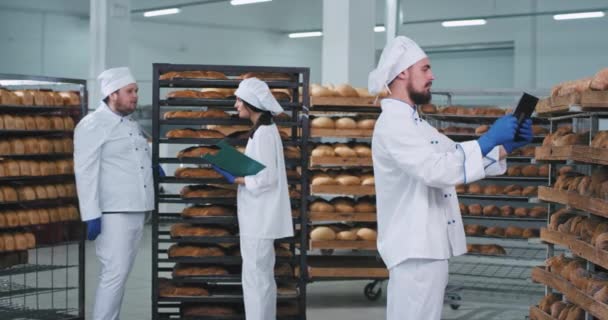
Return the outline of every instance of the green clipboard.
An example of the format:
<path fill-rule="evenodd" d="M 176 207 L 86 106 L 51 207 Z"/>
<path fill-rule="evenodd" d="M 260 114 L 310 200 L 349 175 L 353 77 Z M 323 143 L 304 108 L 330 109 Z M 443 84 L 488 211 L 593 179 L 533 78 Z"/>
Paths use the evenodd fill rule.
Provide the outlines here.
<path fill-rule="evenodd" d="M 251 176 L 256 174 L 265 168 L 265 166 L 257 161 L 243 154 L 230 145 L 225 140 L 221 140 L 217 145 L 220 149 L 215 155 L 205 154 L 202 158 L 214 165 L 228 172 L 237 177 Z"/>

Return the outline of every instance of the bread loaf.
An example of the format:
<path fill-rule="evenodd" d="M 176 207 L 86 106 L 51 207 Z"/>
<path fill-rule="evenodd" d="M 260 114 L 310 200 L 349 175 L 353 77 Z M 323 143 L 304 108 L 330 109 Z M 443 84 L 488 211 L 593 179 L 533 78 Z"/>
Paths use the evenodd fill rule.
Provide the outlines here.
<path fill-rule="evenodd" d="M 30 221 L 29 216 L 26 210 L 17 210 L 16 213 L 19 221 L 19 225 L 22 226 L 26 226 L 30 224 Z"/>
<path fill-rule="evenodd" d="M 219 150 L 218 148 L 214 147 L 190 147 L 180 151 L 177 155 L 177 157 L 181 159 L 184 158 L 196 158 L 201 157 L 206 154 L 210 154 L 215 155 Z"/>
<path fill-rule="evenodd" d="M 355 144 L 354 149 L 358 157 L 370 157 L 372 156 L 372 152 L 370 147 L 366 145 L 356 145 Z"/>
<path fill-rule="evenodd" d="M 219 188 L 217 187 L 202 185 L 191 185 L 183 188 L 180 192 L 181 198 L 218 198 L 235 197 L 237 192 L 235 190 Z"/>
<path fill-rule="evenodd" d="M 473 183 L 468 185 L 467 192 L 471 194 L 482 194 L 483 192 L 483 187 L 480 185 L 476 183 Z"/>
<path fill-rule="evenodd" d="M 521 170 L 522 170 L 522 166 L 516 165 L 514 166 L 508 167 L 507 171 L 507 175 L 510 176 L 520 176 L 522 175 Z"/>
<path fill-rule="evenodd" d="M 351 231 L 341 231 L 336 234 L 336 240 L 352 241 L 357 240 L 357 234 Z"/>
<path fill-rule="evenodd" d="M 484 234 L 488 236 L 497 237 L 504 237 L 505 235 L 505 231 L 502 227 L 494 226 L 493 227 L 489 227 L 485 230 Z"/>
<path fill-rule="evenodd" d="M 48 210 L 43 208 L 39 209 L 36 210 L 36 211 L 40 219 L 40 224 L 46 224 L 50 223 L 50 215 Z"/>
<path fill-rule="evenodd" d="M 501 213 L 496 205 L 488 205 L 483 207 L 483 215 L 486 216 L 497 216 Z"/>
<path fill-rule="evenodd" d="M 334 212 L 335 210 L 334 206 L 328 203 L 327 201 L 318 199 L 318 200 L 313 201 L 309 206 L 309 211 L 312 212 Z"/>
<path fill-rule="evenodd" d="M 47 117 L 36 115 L 38 116 L 34 116 L 34 119 L 36 123 L 37 130 L 42 131 L 50 130 L 51 128 L 51 121 Z"/>
<path fill-rule="evenodd" d="M 192 285 L 179 285 L 173 284 L 167 279 L 159 279 L 158 284 L 159 296 L 164 297 L 187 297 L 208 296 L 209 292 L 204 288 Z"/>
<path fill-rule="evenodd" d="M 215 130 L 201 129 L 194 129 L 187 128 L 183 129 L 174 129 L 167 132 L 166 137 L 169 138 L 196 138 L 213 139 L 224 138 L 223 134 Z"/>
<path fill-rule="evenodd" d="M 528 196 L 526 197 L 535 196 L 537 195 L 537 187 L 535 186 L 528 186 L 523 189 L 522 188 L 521 195 L 523 196 Z"/>
<path fill-rule="evenodd" d="M 482 212 L 482 208 L 480 204 L 473 204 L 468 206 L 468 214 L 472 216 L 481 216 Z"/>
<path fill-rule="evenodd" d="M 461 215 L 466 215 L 468 214 L 468 210 L 467 206 L 463 203 L 459 203 L 459 208 Z"/>
<path fill-rule="evenodd" d="M 603 91 L 608 90 L 608 68 L 603 68 L 595 74 L 595 75 L 591 81 L 589 87 L 592 90 Z"/>
<path fill-rule="evenodd" d="M 355 207 L 355 211 L 361 213 L 372 213 L 376 212 L 376 205 L 374 204 L 370 201 L 365 200 L 361 200 L 356 203 Z"/>
<path fill-rule="evenodd" d="M 486 195 L 497 195 L 502 194 L 502 187 L 497 185 L 488 185 L 484 187 L 483 192 Z"/>
<path fill-rule="evenodd" d="M 213 169 L 201 168 L 177 168 L 174 174 L 175 177 L 180 178 L 221 178 L 222 176 Z"/>
<path fill-rule="evenodd" d="M 159 80 L 172 80 L 176 78 L 193 79 L 216 79 L 223 80 L 227 79 L 226 75 L 220 72 L 214 71 L 171 71 L 160 75 Z"/>
<path fill-rule="evenodd" d="M 312 184 L 313 186 L 320 185 L 337 185 L 338 183 L 335 179 L 326 174 L 315 174 L 312 179 L 311 185 Z"/>
<path fill-rule="evenodd" d="M 513 215 L 513 211 L 514 212 L 512 207 L 508 205 L 503 205 L 505 206 L 500 207 L 500 216 L 505 217 L 507 217 Z"/>
<path fill-rule="evenodd" d="M 356 233 L 357 237 L 362 240 L 371 241 L 376 241 L 377 239 L 377 233 L 375 230 L 368 228 L 360 228 Z"/>
<path fill-rule="evenodd" d="M 170 233 L 172 237 L 226 237 L 231 235 L 230 232 L 223 228 L 217 227 L 209 227 L 195 226 L 183 223 L 178 223 L 171 226 Z"/>
<path fill-rule="evenodd" d="M 534 207 L 528 212 L 528 216 L 532 218 L 542 218 L 547 216 L 547 209 L 543 207 Z"/>
<path fill-rule="evenodd" d="M 358 177 L 353 175 L 345 174 L 339 174 L 335 179 L 339 185 L 348 186 L 352 186 L 361 185 L 361 179 Z"/>
<path fill-rule="evenodd" d="M 336 234 L 331 228 L 327 227 L 315 227 L 311 232 L 310 236 L 311 240 L 322 241 L 326 241 L 335 240 L 336 238 Z"/>
<path fill-rule="evenodd" d="M 357 129 L 357 123 L 354 119 L 346 117 L 341 117 L 343 118 L 340 118 L 335 121 L 335 125 L 336 129 Z"/>
<path fill-rule="evenodd" d="M 194 257 L 225 256 L 223 249 L 215 246 L 204 246 L 186 245 L 182 245 L 174 244 L 169 248 L 168 253 L 168 257 Z"/>
<path fill-rule="evenodd" d="M 473 224 L 468 224 L 470 225 L 465 225 L 465 234 L 468 236 L 478 236 L 483 234 L 485 230 L 485 227 L 481 225 Z"/>
<path fill-rule="evenodd" d="M 431 114 L 437 113 L 437 109 L 435 105 L 431 104 L 425 104 L 421 106 L 421 109 L 422 113 Z"/>
<path fill-rule="evenodd" d="M 363 119 L 358 121 L 357 122 L 357 128 L 360 129 L 369 130 L 374 129 L 374 128 L 376 121 L 375 119 Z"/>
<path fill-rule="evenodd" d="M 336 128 L 336 124 L 335 123 L 331 118 L 327 117 L 317 117 L 311 120 L 311 128 L 326 129 L 332 129 Z M 356 123 L 355 126 L 356 128 Z"/>
<path fill-rule="evenodd" d="M 506 253 L 505 249 L 502 247 L 498 245 L 492 244 L 488 245 L 480 245 L 479 248 L 479 253 L 486 255 L 505 255 Z"/>
<path fill-rule="evenodd" d="M 355 150 L 351 148 L 344 144 L 337 144 L 333 149 L 336 155 L 340 157 L 357 157 L 357 154 Z"/>
<path fill-rule="evenodd" d="M 314 157 L 332 157 L 336 156 L 336 154 L 333 147 L 332 147 L 328 145 L 318 145 L 312 150 L 311 155 Z"/>
<path fill-rule="evenodd" d="M 551 314 L 551 306 L 555 303 L 561 301 L 560 297 L 555 294 L 551 294 L 544 296 L 539 303 L 539 309 L 548 314 Z"/>
<path fill-rule="evenodd" d="M 522 175 L 527 177 L 531 177 L 538 176 L 538 167 L 537 167 L 534 165 L 526 165 L 528 166 L 524 166 L 521 170 Z"/>
<path fill-rule="evenodd" d="M 505 237 L 510 238 L 521 238 L 524 230 L 522 228 L 515 226 L 508 226 L 504 231 L 504 233 Z"/>
<path fill-rule="evenodd" d="M 338 197 L 340 198 L 335 198 L 331 200 L 331 204 L 336 212 L 343 213 L 351 213 L 355 212 L 355 204 L 353 200 L 349 198 L 343 197 Z"/>

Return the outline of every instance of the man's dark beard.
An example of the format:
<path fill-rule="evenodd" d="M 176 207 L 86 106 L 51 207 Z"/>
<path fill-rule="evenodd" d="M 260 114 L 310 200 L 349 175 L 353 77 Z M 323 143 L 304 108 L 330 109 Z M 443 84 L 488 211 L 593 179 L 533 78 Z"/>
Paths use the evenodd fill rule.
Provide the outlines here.
<path fill-rule="evenodd" d="M 410 86 L 407 87 L 410 98 L 415 105 L 417 105 L 428 104 L 431 100 L 432 97 L 430 91 L 428 92 L 417 92 Z"/>

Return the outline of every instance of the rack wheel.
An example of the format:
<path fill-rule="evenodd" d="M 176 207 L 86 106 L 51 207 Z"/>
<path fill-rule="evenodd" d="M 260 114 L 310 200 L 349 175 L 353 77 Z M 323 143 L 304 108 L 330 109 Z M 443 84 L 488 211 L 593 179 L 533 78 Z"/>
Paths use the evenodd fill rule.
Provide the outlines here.
<path fill-rule="evenodd" d="M 451 309 L 454 310 L 458 310 L 460 306 L 461 305 L 455 304 L 450 304 Z"/>
<path fill-rule="evenodd" d="M 379 299 L 382 295 L 382 289 L 378 281 L 374 281 L 374 282 L 367 284 L 364 289 L 364 294 L 367 299 L 371 301 L 375 301 Z"/>

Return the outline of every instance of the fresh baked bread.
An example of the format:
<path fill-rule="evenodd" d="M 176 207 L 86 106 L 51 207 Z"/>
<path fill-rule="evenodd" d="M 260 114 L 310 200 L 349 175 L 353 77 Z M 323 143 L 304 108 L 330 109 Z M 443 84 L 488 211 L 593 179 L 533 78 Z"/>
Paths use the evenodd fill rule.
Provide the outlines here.
<path fill-rule="evenodd" d="M 336 129 L 357 129 L 357 123 L 354 119 L 347 117 L 343 117 L 336 120 L 335 121 L 335 125 Z"/>
<path fill-rule="evenodd" d="M 203 168 L 177 168 L 174 174 L 175 177 L 182 178 L 221 178 L 222 176 L 213 169 Z"/>
<path fill-rule="evenodd" d="M 177 157 L 181 159 L 184 158 L 196 158 L 201 157 L 206 154 L 210 154 L 215 155 L 218 151 L 219 153 L 219 148 L 213 147 L 190 147 L 180 151 L 177 156 Z"/>
<path fill-rule="evenodd" d="M 311 128 L 326 129 L 332 129 L 336 128 L 336 126 L 335 121 L 328 117 L 317 117 L 311 120 Z M 355 126 L 356 128 L 356 124 L 355 122 Z"/>
<path fill-rule="evenodd" d="M 231 189 L 227 189 L 210 186 L 202 185 L 192 185 L 184 187 L 181 191 L 180 194 L 182 198 L 217 198 L 236 197 L 236 191 Z"/>
<path fill-rule="evenodd" d="M 168 257 L 212 257 L 225 256 L 224 250 L 219 247 L 213 246 L 204 246 L 186 245 L 182 245 L 174 244 L 169 248 L 168 253 Z"/>
<path fill-rule="evenodd" d="M 188 224 L 182 223 L 178 223 L 171 226 L 170 233 L 172 237 L 226 237 L 231 235 L 229 231 L 223 228 L 217 227 L 208 227 L 196 226 Z"/>
<path fill-rule="evenodd" d="M 335 210 L 334 206 L 326 201 L 321 199 L 318 199 L 313 201 L 313 202 L 309 204 L 309 211 L 312 212 L 334 212 Z"/>
<path fill-rule="evenodd" d="M 310 236 L 311 240 L 324 241 L 335 240 L 336 238 L 336 234 L 331 228 L 323 226 L 319 227 L 317 227 L 312 230 L 310 234 Z"/>

